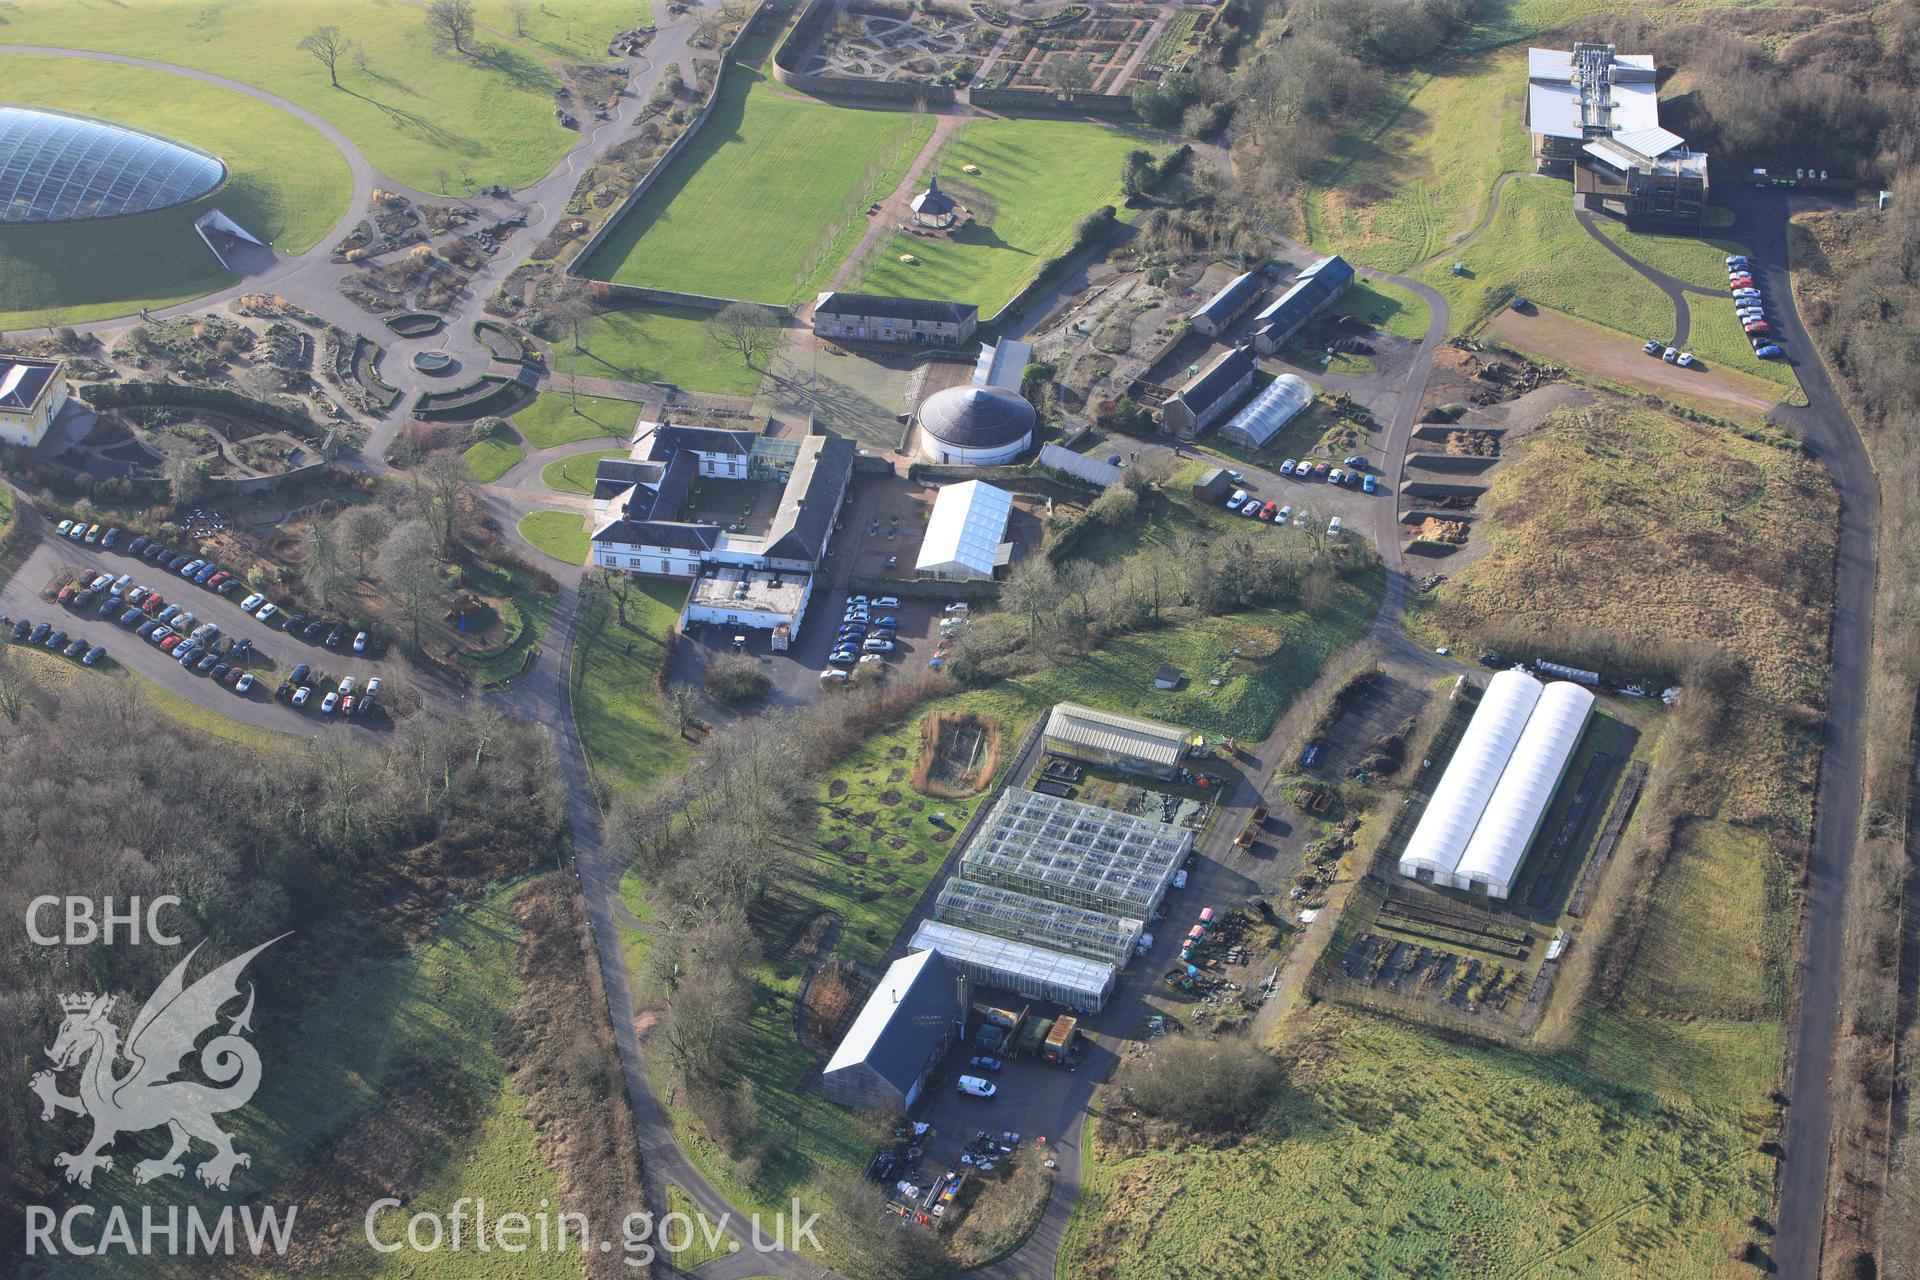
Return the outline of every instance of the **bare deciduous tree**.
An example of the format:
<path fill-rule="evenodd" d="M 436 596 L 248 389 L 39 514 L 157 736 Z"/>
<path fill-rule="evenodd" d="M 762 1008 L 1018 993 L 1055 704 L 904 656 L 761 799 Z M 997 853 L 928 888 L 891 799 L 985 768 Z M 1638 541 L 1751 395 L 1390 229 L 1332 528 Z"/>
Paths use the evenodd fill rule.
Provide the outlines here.
<path fill-rule="evenodd" d="M 524 38 L 528 35 L 527 20 L 532 6 L 525 0 L 510 0 L 508 11 L 514 22 L 514 29 L 516 36 Z"/>
<path fill-rule="evenodd" d="M 468 52 L 464 43 L 474 34 L 476 27 L 475 9 L 470 0 L 435 0 L 426 10 L 426 19 L 430 30 L 461 54 Z"/>
<path fill-rule="evenodd" d="M 678 735 L 684 739 L 697 720 L 698 699 L 691 689 L 683 685 L 675 685 L 667 696 L 668 705 L 674 719 Z"/>
<path fill-rule="evenodd" d="M 337 76 L 338 60 L 347 53 L 351 44 L 336 25 L 324 25 L 316 28 L 298 42 L 297 48 L 310 54 L 327 69 L 332 87 L 340 88 Z"/>
<path fill-rule="evenodd" d="M 594 573 L 591 579 L 594 589 L 604 591 L 614 604 L 618 621 L 623 626 L 628 623 L 627 606 L 635 586 L 635 578 L 625 571 L 607 568 L 602 568 Z"/>
<path fill-rule="evenodd" d="M 434 530 L 423 520 L 410 520 L 394 528 L 382 546 L 380 557 L 381 576 L 410 624 L 412 643 L 416 649 L 420 647 L 423 625 L 433 615 L 443 597 L 444 587 L 436 562 Z"/>
<path fill-rule="evenodd" d="M 707 324 L 708 338 L 720 349 L 739 355 L 749 369 L 756 368 L 756 361 L 766 361 L 777 348 L 783 333 L 783 326 L 769 309 L 749 303 L 732 303 L 716 314 Z"/>
<path fill-rule="evenodd" d="M 303 556 L 301 570 L 304 581 L 321 605 L 328 604 L 346 574 L 334 525 L 330 522 L 316 520 L 307 526 L 302 538 Z"/>
<path fill-rule="evenodd" d="M 360 506 L 351 509 L 341 517 L 340 543 L 347 554 L 352 557 L 357 576 L 364 579 L 368 576 L 373 559 L 392 528 L 392 522 L 386 512 L 375 506 Z"/>
<path fill-rule="evenodd" d="M 561 326 L 568 334 L 573 351 L 579 352 L 583 349 L 580 342 L 580 326 L 598 315 L 601 305 L 590 282 L 571 277 L 563 277 L 541 309 L 543 316 L 549 324 Z"/>
<path fill-rule="evenodd" d="M 470 464 L 463 455 L 447 450 L 433 452 L 413 473 L 415 507 L 423 519 L 430 521 L 437 540 L 437 553 L 441 559 L 451 559 L 457 551 L 473 484 Z"/>

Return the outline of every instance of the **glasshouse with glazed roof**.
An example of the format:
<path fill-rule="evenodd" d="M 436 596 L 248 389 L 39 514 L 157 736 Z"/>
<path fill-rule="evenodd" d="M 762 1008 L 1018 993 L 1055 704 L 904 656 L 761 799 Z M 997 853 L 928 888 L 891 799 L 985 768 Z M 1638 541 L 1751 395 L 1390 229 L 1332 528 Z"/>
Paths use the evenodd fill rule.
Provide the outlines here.
<path fill-rule="evenodd" d="M 939 895 L 934 915 L 940 922 L 1037 944 L 1124 967 L 1143 929 L 1143 922 L 1061 903 L 1012 890 L 956 877 L 948 882 Z"/>
<path fill-rule="evenodd" d="M 943 486 L 938 492 L 915 566 L 916 575 L 946 580 L 989 581 L 994 578 L 1013 505 L 1013 494 L 980 481 L 970 481 L 960 484 Z"/>
<path fill-rule="evenodd" d="M 1047 1000 L 1081 1012 L 1099 1012 L 1114 987 L 1117 971 L 1113 965 L 929 919 L 920 924 L 909 946 L 915 950 L 934 949 L 976 984 L 1007 990 L 1031 999 Z"/>
<path fill-rule="evenodd" d="M 217 189 L 225 178 L 226 168 L 219 159 L 184 145 L 98 120 L 21 107 L 0 107 L 0 223 L 45 223 L 100 219 L 153 211 L 192 201 Z"/>
<path fill-rule="evenodd" d="M 1151 819 L 1012 787 L 1001 795 L 961 859 L 960 874 L 963 878 L 1130 919 L 1150 919 L 1193 845 L 1193 833 Z"/>

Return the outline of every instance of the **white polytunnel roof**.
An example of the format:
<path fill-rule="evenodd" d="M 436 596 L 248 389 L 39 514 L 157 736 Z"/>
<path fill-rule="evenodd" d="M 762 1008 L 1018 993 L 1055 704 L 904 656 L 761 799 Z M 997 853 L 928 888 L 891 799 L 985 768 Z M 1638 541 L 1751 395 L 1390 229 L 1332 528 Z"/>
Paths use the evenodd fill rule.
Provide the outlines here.
<path fill-rule="evenodd" d="M 1271 382 L 1222 429 L 1222 434 L 1238 437 L 1255 450 L 1264 447 L 1283 426 L 1312 402 L 1314 394 L 1312 387 L 1296 375 L 1282 374 Z"/>
<path fill-rule="evenodd" d="M 1455 888 L 1469 888 L 1475 882 L 1487 886 L 1494 897 L 1505 897 L 1571 759 L 1596 700 L 1590 691 L 1572 682 L 1555 681 L 1544 688 L 1454 872 Z"/>
<path fill-rule="evenodd" d="M 980 481 L 970 481 L 941 488 L 936 498 L 915 571 L 948 575 L 965 574 L 991 580 L 995 569 L 998 551 L 1004 539 L 1013 499 L 1010 493 Z"/>
<path fill-rule="evenodd" d="M 1399 863 L 1401 874 L 1411 877 L 1423 869 L 1442 881 L 1450 880 L 1541 695 L 1542 683 L 1524 672 L 1510 669 L 1494 676 L 1403 853 Z"/>

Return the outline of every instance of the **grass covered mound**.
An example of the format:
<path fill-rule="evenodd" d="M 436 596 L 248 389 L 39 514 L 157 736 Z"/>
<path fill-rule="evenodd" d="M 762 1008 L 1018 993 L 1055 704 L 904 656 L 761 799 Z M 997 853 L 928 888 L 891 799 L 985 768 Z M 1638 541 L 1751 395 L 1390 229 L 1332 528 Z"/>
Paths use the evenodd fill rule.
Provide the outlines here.
<path fill-rule="evenodd" d="M 174 208 L 126 217 L 57 224 L 8 224 L 0 229 L 0 329 L 43 324 L 51 313 L 64 323 L 77 323 L 177 302 L 227 287 L 235 282 L 193 230 L 194 221 L 216 207 L 286 257 L 311 249 L 345 211 L 352 184 L 346 160 L 323 135 L 284 111 L 233 91 L 153 70 L 52 56 L 0 55 L 7 102 L 97 118 L 199 148 L 218 157 L 228 167 L 227 181 L 207 196 Z"/>
<path fill-rule="evenodd" d="M 1818 717 L 1828 681 L 1824 649 L 1830 598 L 1836 500 L 1822 469 L 1797 452 L 1645 409 L 1612 403 L 1558 412 L 1514 449 L 1517 455 L 1497 473 L 1473 536 L 1489 540 L 1485 554 L 1442 584 L 1417 621 L 1424 636 L 1462 648 L 1518 636 L 1546 638 L 1572 651 L 1601 637 L 1622 648 L 1647 652 L 1718 649 L 1744 665 L 1751 693 L 1741 724 L 1755 767 L 1726 778 L 1733 816 L 1773 815 L 1800 827 L 1813 774 L 1810 745 L 1789 724 Z"/>

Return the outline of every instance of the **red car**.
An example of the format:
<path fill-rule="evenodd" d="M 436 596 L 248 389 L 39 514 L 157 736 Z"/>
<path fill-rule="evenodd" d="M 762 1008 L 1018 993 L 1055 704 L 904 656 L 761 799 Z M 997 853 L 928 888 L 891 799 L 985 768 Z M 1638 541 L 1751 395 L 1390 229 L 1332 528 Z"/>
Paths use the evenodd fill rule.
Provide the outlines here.
<path fill-rule="evenodd" d="M 170 652 L 183 642 L 184 637 L 177 635 L 172 635 L 163 640 L 159 646 L 163 652 Z"/>
<path fill-rule="evenodd" d="M 60 589 L 57 595 L 57 602 L 62 605 L 66 605 L 70 603 L 76 593 L 76 588 L 74 584 L 70 583 Z"/>
<path fill-rule="evenodd" d="M 1729 277 L 1729 286 L 1744 287 L 1751 284 L 1753 279 L 1750 275 L 1744 274 L 1736 274 Z"/>
<path fill-rule="evenodd" d="M 1264 521 L 1271 521 L 1277 509 L 1277 503 L 1274 501 L 1267 501 L 1261 509 L 1259 518 Z"/>
<path fill-rule="evenodd" d="M 166 605 L 165 598 L 157 593 L 153 593 L 142 603 L 141 608 L 150 616 L 157 615 Z"/>
<path fill-rule="evenodd" d="M 212 575 L 204 585 L 209 589 L 215 590 L 231 576 L 228 572 L 223 570 Z"/>
<path fill-rule="evenodd" d="M 1743 327 L 1745 332 L 1749 334 L 1770 333 L 1770 326 L 1765 320 L 1746 323 Z"/>

